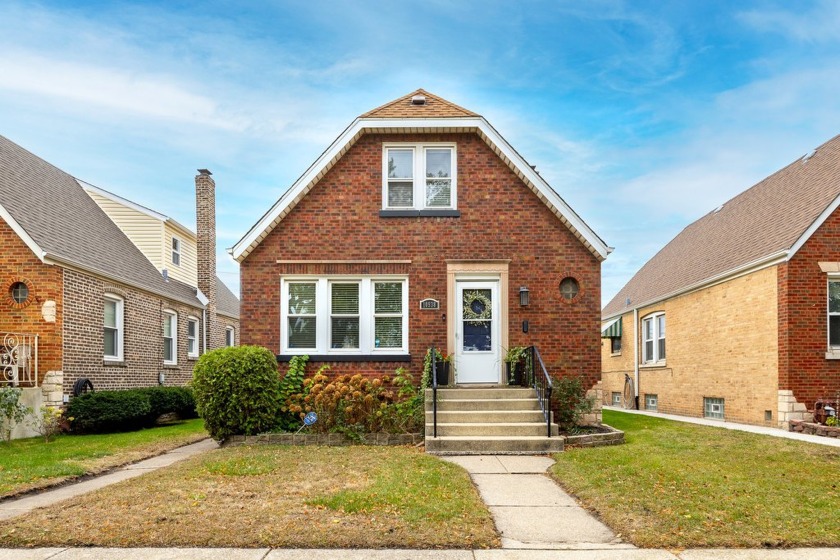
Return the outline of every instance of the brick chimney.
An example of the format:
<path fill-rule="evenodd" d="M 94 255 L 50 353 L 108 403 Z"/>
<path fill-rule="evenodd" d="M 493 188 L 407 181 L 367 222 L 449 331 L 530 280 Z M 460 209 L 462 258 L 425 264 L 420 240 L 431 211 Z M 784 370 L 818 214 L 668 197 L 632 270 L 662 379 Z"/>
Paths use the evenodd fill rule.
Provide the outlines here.
<path fill-rule="evenodd" d="M 196 201 L 197 266 L 198 288 L 209 300 L 206 307 L 206 318 L 207 350 L 223 346 L 223 337 L 218 325 L 216 317 L 217 294 L 216 285 L 216 239 L 215 216 L 215 183 L 211 176 L 211 172 L 206 169 L 198 169 L 199 174 L 195 177 Z"/>

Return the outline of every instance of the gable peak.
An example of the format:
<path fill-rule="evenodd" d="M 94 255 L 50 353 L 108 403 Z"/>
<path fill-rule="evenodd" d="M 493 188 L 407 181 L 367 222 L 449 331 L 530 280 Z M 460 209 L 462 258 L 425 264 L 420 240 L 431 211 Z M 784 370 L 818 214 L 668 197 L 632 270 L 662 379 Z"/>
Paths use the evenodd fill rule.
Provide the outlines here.
<path fill-rule="evenodd" d="M 389 102 L 361 115 L 360 118 L 443 118 L 478 117 L 479 115 L 420 88 L 410 93 Z"/>

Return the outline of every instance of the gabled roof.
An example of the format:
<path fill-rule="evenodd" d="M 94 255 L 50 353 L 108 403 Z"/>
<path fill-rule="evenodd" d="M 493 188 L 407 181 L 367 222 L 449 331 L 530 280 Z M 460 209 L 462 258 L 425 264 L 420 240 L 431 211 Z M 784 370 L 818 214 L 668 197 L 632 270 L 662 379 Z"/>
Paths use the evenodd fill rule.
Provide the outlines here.
<path fill-rule="evenodd" d="M 152 264 L 85 192 L 76 179 L 0 135 L 0 215 L 43 262 L 75 268 L 201 308 L 194 288 L 175 280 L 166 281 Z"/>
<path fill-rule="evenodd" d="M 388 133 L 475 132 L 551 210 L 572 233 L 600 260 L 604 260 L 611 250 L 606 244 L 498 132 L 482 117 L 430 93 L 420 89 L 371 111 L 357 118 L 342 133 L 240 240 L 229 252 L 238 262 L 242 262 L 310 190 L 355 143 L 364 133 Z M 426 98 L 426 104 L 411 104 L 411 98 L 419 94 Z"/>
<path fill-rule="evenodd" d="M 479 115 L 428 92 L 421 88 L 411 93 L 387 103 L 360 116 L 360 118 L 403 118 L 436 117 L 450 118 L 465 117 L 478 117 Z M 412 104 L 412 97 L 421 96 L 425 98 L 425 102 L 420 105 Z"/>
<path fill-rule="evenodd" d="M 216 309 L 218 314 L 237 319 L 240 317 L 240 301 L 230 290 L 218 276 L 216 278 L 217 282 L 216 291 L 217 306 Z"/>
<path fill-rule="evenodd" d="M 602 316 L 606 318 L 720 281 L 730 277 L 790 259 L 825 220 L 840 204 L 840 136 L 836 136 L 804 157 L 795 161 L 688 226 L 641 268 L 603 310 Z"/>

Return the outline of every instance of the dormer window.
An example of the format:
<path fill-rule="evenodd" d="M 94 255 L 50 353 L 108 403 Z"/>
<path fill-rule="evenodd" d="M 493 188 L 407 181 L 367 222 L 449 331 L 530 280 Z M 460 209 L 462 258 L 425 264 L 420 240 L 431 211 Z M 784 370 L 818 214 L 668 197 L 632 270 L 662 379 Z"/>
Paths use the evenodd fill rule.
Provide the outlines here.
<path fill-rule="evenodd" d="M 456 155 L 455 144 L 392 144 L 384 146 L 383 195 L 383 210 L 450 210 L 456 208 Z"/>
<path fill-rule="evenodd" d="M 176 266 L 180 266 L 181 250 L 181 240 L 178 238 L 173 236 L 171 242 L 171 256 L 172 264 Z"/>

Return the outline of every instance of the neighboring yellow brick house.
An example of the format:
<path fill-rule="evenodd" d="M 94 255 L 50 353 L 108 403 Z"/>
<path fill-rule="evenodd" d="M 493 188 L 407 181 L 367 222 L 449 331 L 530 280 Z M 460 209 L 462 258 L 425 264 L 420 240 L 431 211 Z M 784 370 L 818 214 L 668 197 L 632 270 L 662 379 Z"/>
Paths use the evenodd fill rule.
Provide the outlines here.
<path fill-rule="evenodd" d="M 840 393 L 840 209 L 840 137 L 836 137 L 688 226 L 646 264 L 602 310 L 602 380 L 605 403 L 674 414 L 784 427 L 789 420 L 805 418 L 817 399 L 835 399 Z M 626 404 L 624 397 L 626 375 L 634 381 L 634 391 Z"/>

